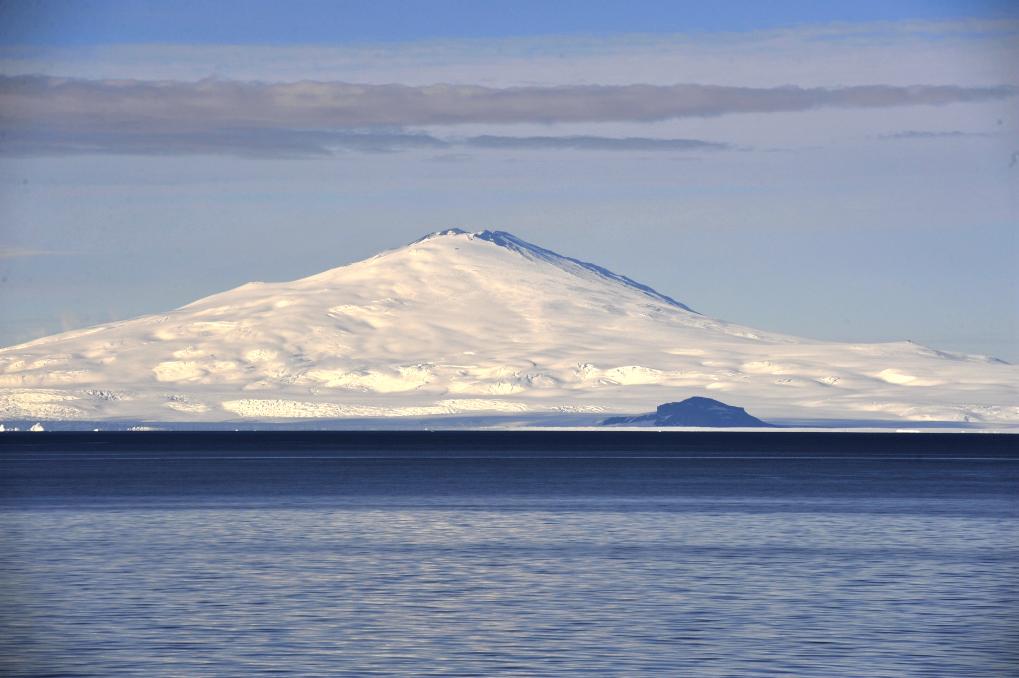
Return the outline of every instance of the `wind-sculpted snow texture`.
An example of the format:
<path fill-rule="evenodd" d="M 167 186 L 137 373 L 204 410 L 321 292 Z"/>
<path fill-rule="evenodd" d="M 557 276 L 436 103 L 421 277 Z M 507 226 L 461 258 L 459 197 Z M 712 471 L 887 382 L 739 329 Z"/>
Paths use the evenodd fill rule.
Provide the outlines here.
<path fill-rule="evenodd" d="M 464 414 L 637 413 L 694 395 L 710 395 L 744 406 L 763 418 L 949 421 L 999 425 L 1019 422 L 1019 369 L 990 358 L 949 354 L 911 343 L 853 344 L 813 341 L 751 329 L 713 319 L 628 278 L 530 244 L 504 232 L 467 233 L 456 229 L 433 234 L 402 248 L 293 282 L 248 284 L 166 313 L 59 334 L 0 350 L 0 419 L 139 419 L 157 421 L 281 420 L 291 418 L 427 417 Z"/>

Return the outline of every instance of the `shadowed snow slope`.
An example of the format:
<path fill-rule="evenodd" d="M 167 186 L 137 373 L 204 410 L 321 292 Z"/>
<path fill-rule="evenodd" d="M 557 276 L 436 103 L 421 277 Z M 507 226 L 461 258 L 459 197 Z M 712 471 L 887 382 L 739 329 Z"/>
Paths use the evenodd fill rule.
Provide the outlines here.
<path fill-rule="evenodd" d="M 172 420 L 176 421 L 393 416 L 422 417 L 462 413 L 643 412 L 660 403 L 708 393 L 745 407 L 764 417 L 962 421 L 1002 424 L 1019 421 L 1018 368 L 988 358 L 944 353 L 910 343 L 852 344 L 810 341 L 712 320 L 634 280 L 530 244 L 504 232 L 448 230 L 369 259 L 292 282 L 247 284 L 170 312 L 61 334 L 0 350 L 0 418 Z"/>

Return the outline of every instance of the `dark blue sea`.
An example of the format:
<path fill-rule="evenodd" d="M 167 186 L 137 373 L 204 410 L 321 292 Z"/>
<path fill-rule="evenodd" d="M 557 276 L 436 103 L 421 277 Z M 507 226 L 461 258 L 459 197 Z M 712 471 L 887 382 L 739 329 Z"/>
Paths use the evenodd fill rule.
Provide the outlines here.
<path fill-rule="evenodd" d="M 633 433 L 617 432 L 98 433 L 0 434 L 0 674 L 11 676 L 242 676 L 429 675 L 826 676 L 1012 676 L 1019 668 L 1019 437 L 973 434 Z"/>

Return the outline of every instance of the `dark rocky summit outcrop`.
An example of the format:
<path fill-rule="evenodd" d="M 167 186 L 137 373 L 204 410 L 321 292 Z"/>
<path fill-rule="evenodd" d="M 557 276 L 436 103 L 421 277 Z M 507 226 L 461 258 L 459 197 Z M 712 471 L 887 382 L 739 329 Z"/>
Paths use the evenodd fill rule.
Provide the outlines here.
<path fill-rule="evenodd" d="M 743 408 L 731 406 L 713 399 L 701 397 L 692 397 L 680 402 L 666 403 L 658 406 L 655 412 L 631 417 L 612 417 L 603 421 L 602 425 L 717 427 L 767 427 L 771 425 L 747 413 Z"/>

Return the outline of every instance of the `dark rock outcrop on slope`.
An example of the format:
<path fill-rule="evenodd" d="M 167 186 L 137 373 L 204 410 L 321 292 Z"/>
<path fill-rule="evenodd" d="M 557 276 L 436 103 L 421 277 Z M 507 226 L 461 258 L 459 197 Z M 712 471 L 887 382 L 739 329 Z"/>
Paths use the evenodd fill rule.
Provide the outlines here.
<path fill-rule="evenodd" d="M 654 426 L 721 427 L 770 427 L 771 425 L 747 413 L 743 408 L 731 406 L 713 399 L 701 397 L 692 397 L 680 402 L 666 403 L 658 406 L 655 412 L 631 417 L 612 417 L 603 421 L 601 425 Z"/>

